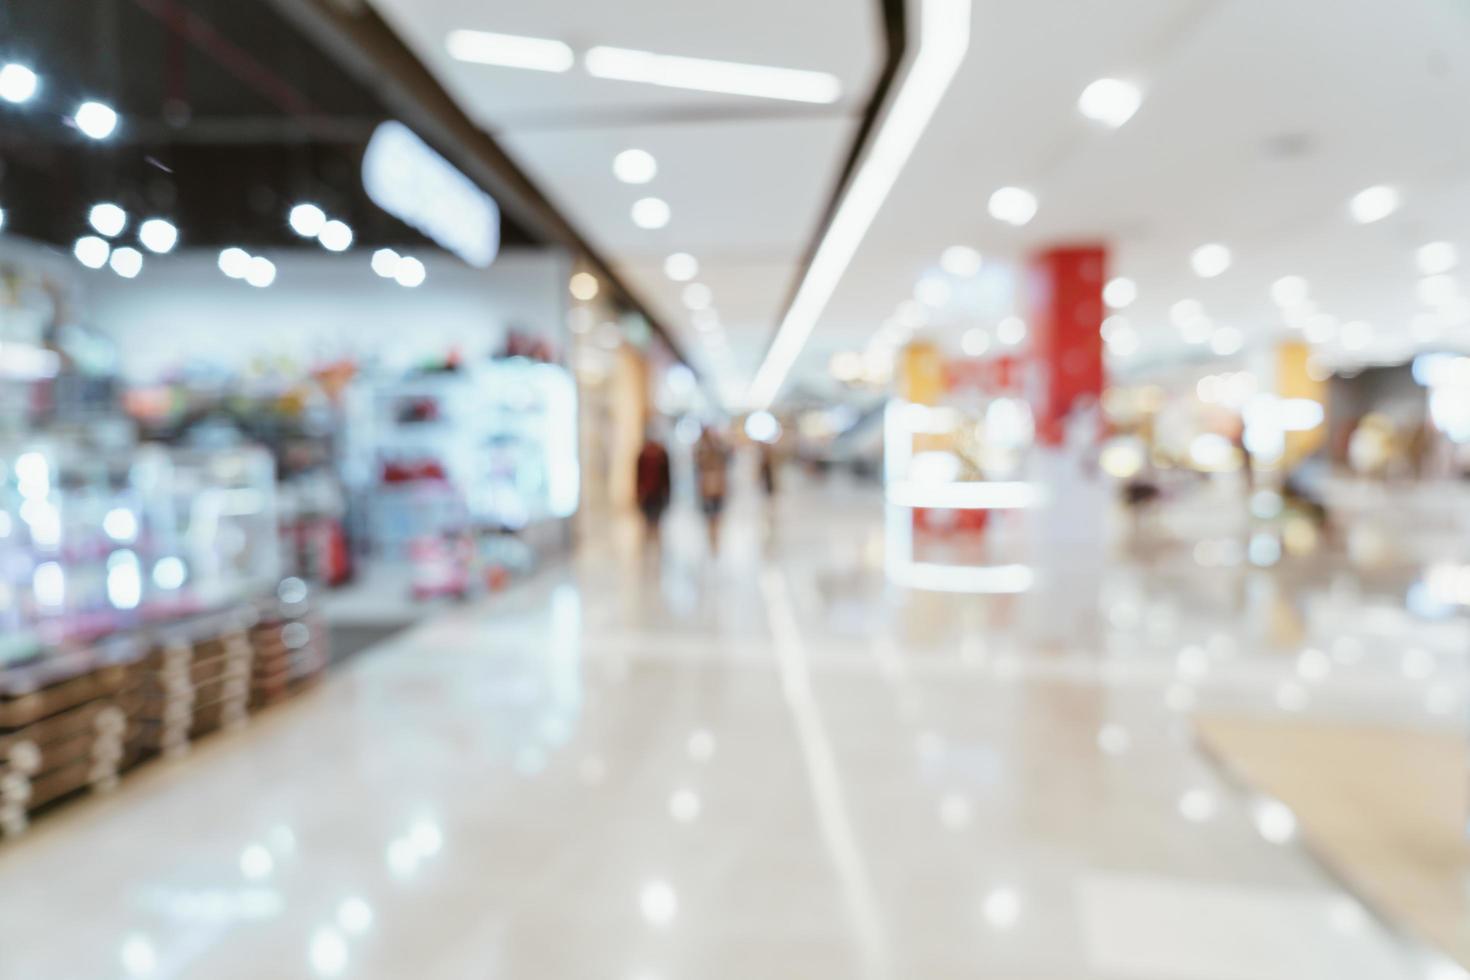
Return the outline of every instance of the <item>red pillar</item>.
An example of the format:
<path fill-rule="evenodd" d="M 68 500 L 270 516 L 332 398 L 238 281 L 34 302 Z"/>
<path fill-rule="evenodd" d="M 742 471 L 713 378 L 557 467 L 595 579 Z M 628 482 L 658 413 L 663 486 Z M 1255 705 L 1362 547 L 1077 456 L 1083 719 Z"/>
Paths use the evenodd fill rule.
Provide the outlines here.
<path fill-rule="evenodd" d="M 1101 328 L 1104 312 L 1102 293 L 1106 277 L 1107 249 L 1101 245 L 1057 247 L 1032 256 L 1028 269 L 1027 294 L 1036 384 L 1033 401 L 1038 443 L 1054 447 L 1063 443 L 1067 419 L 1082 400 L 1100 401 L 1104 386 L 1103 351 Z"/>

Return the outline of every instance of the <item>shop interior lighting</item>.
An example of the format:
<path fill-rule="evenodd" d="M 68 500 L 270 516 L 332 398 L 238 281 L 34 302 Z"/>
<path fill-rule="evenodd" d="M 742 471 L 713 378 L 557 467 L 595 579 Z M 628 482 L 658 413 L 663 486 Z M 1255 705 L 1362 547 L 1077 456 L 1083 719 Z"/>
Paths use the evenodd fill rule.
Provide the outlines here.
<path fill-rule="evenodd" d="M 136 249 L 128 246 L 124 246 L 113 250 L 108 263 L 115 273 L 124 278 L 131 279 L 136 277 L 141 272 L 143 264 L 143 255 Z"/>
<path fill-rule="evenodd" d="M 33 98 L 39 87 L 39 79 L 29 67 L 16 63 L 7 63 L 0 70 L 0 99 L 13 104 L 22 104 Z"/>
<path fill-rule="evenodd" d="M 695 257 L 687 253 L 680 252 L 669 255 L 664 262 L 664 272 L 669 279 L 676 282 L 686 282 L 691 280 L 699 273 L 699 264 Z"/>
<path fill-rule="evenodd" d="M 955 245 L 946 249 L 942 254 L 940 262 L 941 266 L 946 273 L 960 279 L 970 279 L 979 274 L 983 264 L 983 256 L 979 251 L 969 246 Z"/>
<path fill-rule="evenodd" d="M 423 284 L 426 279 L 426 269 L 424 265 L 419 259 L 407 256 L 403 256 L 398 262 L 394 277 L 398 284 L 407 288 L 415 288 Z"/>
<path fill-rule="evenodd" d="M 996 329 L 996 337 L 1003 344 L 1007 346 L 1015 346 L 1020 344 L 1025 340 L 1028 330 L 1026 322 L 1018 316 L 1010 316 L 1001 320 Z"/>
<path fill-rule="evenodd" d="M 221 251 L 218 258 L 218 268 L 228 277 L 234 279 L 244 279 L 248 273 L 251 260 L 249 253 L 239 247 L 228 247 Z"/>
<path fill-rule="evenodd" d="M 571 277 L 569 284 L 569 291 L 575 299 L 586 302 L 596 298 L 600 290 L 600 285 L 596 276 L 586 272 L 578 272 Z"/>
<path fill-rule="evenodd" d="M 401 258 L 397 252 L 390 248 L 380 248 L 374 252 L 371 261 L 371 267 L 374 273 L 381 277 L 390 279 L 395 277 Z"/>
<path fill-rule="evenodd" d="M 1401 204 L 1400 192 L 1395 187 L 1384 185 L 1377 185 L 1363 190 L 1354 196 L 1349 203 L 1349 211 L 1356 222 L 1364 224 L 1372 223 L 1383 219 L 1394 213 Z"/>
<path fill-rule="evenodd" d="M 1214 278 L 1220 276 L 1230 268 L 1232 261 L 1232 254 L 1227 246 L 1217 243 L 1210 243 L 1198 247 L 1192 252 L 1190 260 L 1192 268 L 1197 275 L 1203 278 Z"/>
<path fill-rule="evenodd" d="M 295 233 L 306 238 L 315 238 L 320 235 L 327 222 L 327 217 L 324 211 L 317 205 L 310 203 L 299 203 L 292 207 L 288 216 L 288 223 Z"/>
<path fill-rule="evenodd" d="M 681 298 L 685 306 L 691 310 L 702 310 L 710 308 L 713 301 L 712 290 L 706 285 L 697 282 L 686 285 L 681 293 Z"/>
<path fill-rule="evenodd" d="M 1142 95 L 1138 86 L 1126 81 L 1104 77 L 1093 82 L 1084 89 L 1078 100 L 1079 111 L 1088 118 L 1112 128 L 1119 128 L 1131 119 L 1141 105 Z"/>
<path fill-rule="evenodd" d="M 107 241 L 99 237 L 89 235 L 78 239 L 73 248 L 75 257 L 86 267 L 92 269 L 99 269 L 106 265 L 109 258 L 111 247 Z"/>
<path fill-rule="evenodd" d="M 1138 289 L 1133 279 L 1119 276 L 1110 280 L 1105 284 L 1103 292 L 1104 303 L 1111 309 L 1122 309 L 1126 308 L 1136 301 Z"/>
<path fill-rule="evenodd" d="M 747 64 L 661 54 L 625 48 L 598 46 L 588 50 L 583 59 L 588 74 L 598 78 L 715 93 L 819 104 L 832 104 L 841 97 L 841 82 L 834 76 L 825 72 Z"/>
<path fill-rule="evenodd" d="M 112 238 L 122 233 L 126 226 L 128 217 L 125 211 L 115 203 L 105 202 L 94 205 L 89 211 L 88 220 L 92 228 L 102 235 Z"/>
<path fill-rule="evenodd" d="M 259 256 L 249 258 L 243 277 L 248 284 L 257 288 L 265 288 L 270 286 L 276 278 L 276 267 L 269 259 Z"/>
<path fill-rule="evenodd" d="M 1285 309 L 1292 309 L 1301 307 L 1309 301 L 1309 286 L 1306 280 L 1298 275 L 1288 275 L 1278 279 L 1272 284 L 1271 295 L 1274 302 L 1279 306 Z"/>
<path fill-rule="evenodd" d="M 1426 244 L 1416 249 L 1416 263 L 1421 275 L 1430 276 L 1448 273 L 1458 265 L 1458 251 L 1454 243 L 1441 241 Z"/>
<path fill-rule="evenodd" d="M 622 182 L 630 184 L 646 184 L 656 176 L 658 168 L 656 159 L 647 151 L 637 148 L 624 150 L 616 155 L 613 162 L 613 169 L 615 177 Z"/>
<path fill-rule="evenodd" d="M 0 208 L 0 231 L 4 228 L 7 216 L 7 212 L 4 208 Z"/>
<path fill-rule="evenodd" d="M 342 221 L 333 219 L 326 222 L 321 228 L 318 238 L 323 247 L 333 252 L 342 252 L 351 247 L 354 237 L 352 229 Z"/>
<path fill-rule="evenodd" d="M 655 230 L 665 227 L 671 219 L 671 209 L 665 201 L 656 197 L 646 197 L 635 202 L 631 211 L 632 220 L 638 227 L 647 230 Z"/>
<path fill-rule="evenodd" d="M 94 101 L 85 101 L 78 106 L 72 117 L 77 129 L 89 138 L 98 141 L 107 139 L 114 133 L 118 124 L 118 114 L 109 106 L 103 103 Z"/>
<path fill-rule="evenodd" d="M 450 32 L 446 39 L 446 47 L 451 57 L 462 62 L 502 67 L 558 73 L 568 72 L 575 64 L 575 54 L 570 46 L 558 40 L 511 35 L 475 30 L 459 29 Z"/>
<path fill-rule="evenodd" d="M 917 52 L 877 130 L 870 150 L 862 157 L 769 348 L 747 394 L 751 407 L 766 408 L 775 399 L 878 213 L 918 143 L 965 58 L 970 38 L 971 0 L 923 0 Z"/>
<path fill-rule="evenodd" d="M 996 190 L 988 200 L 988 210 L 991 216 L 997 220 L 1019 228 L 1029 223 L 1035 215 L 1039 206 L 1036 196 L 1031 192 L 1020 187 L 1007 186 Z"/>
<path fill-rule="evenodd" d="M 178 240 L 178 231 L 175 225 L 163 218 L 152 218 L 144 221 L 139 228 L 139 240 L 148 249 L 157 254 L 166 254 L 174 249 Z"/>

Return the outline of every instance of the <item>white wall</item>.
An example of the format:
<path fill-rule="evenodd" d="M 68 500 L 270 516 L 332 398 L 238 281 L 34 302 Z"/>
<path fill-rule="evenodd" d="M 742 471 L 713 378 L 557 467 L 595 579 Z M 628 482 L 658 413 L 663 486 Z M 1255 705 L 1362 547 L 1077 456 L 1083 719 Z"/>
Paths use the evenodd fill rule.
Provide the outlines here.
<path fill-rule="evenodd" d="M 418 253 L 428 267 L 425 284 L 411 290 L 372 274 L 367 250 L 337 255 L 304 247 L 297 250 L 264 252 L 279 269 L 275 284 L 262 290 L 226 277 L 217 269 L 217 251 L 186 251 L 165 257 L 149 256 L 140 277 L 125 281 L 106 269 L 94 272 L 78 267 L 83 296 L 82 317 L 118 341 L 125 378 L 137 382 L 153 381 L 185 364 L 203 362 L 239 370 L 256 359 L 284 357 L 307 365 L 342 356 L 379 359 L 391 368 L 442 357 L 455 346 L 465 358 L 477 358 L 500 348 L 508 326 L 560 339 L 568 270 L 564 256 L 552 250 L 521 250 L 504 252 L 488 270 L 476 270 L 444 255 Z"/>

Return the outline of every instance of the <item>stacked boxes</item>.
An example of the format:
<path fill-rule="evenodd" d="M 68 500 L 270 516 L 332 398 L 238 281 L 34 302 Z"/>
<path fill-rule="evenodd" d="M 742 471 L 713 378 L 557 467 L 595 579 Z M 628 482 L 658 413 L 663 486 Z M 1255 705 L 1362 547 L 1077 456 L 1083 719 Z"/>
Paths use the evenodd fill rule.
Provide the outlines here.
<path fill-rule="evenodd" d="M 135 723 L 136 744 L 141 754 L 177 757 L 187 753 L 191 741 L 218 728 L 238 728 L 245 725 L 249 703 L 251 668 L 254 653 L 247 633 L 255 618 L 253 609 L 242 609 L 170 627 L 135 668 L 128 706 Z"/>

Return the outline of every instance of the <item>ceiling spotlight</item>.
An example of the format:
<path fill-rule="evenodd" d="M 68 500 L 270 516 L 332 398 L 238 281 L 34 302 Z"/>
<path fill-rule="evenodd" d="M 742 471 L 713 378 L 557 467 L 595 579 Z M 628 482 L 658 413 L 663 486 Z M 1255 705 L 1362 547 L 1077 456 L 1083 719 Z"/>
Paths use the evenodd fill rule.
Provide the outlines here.
<path fill-rule="evenodd" d="M 1232 254 L 1227 246 L 1217 243 L 1211 243 L 1196 248 L 1191 255 L 1190 262 L 1195 273 L 1203 278 L 1215 278 L 1227 271 L 1232 263 Z"/>
<path fill-rule="evenodd" d="M 446 39 L 446 46 L 451 57 L 464 62 L 504 67 L 561 73 L 570 70 L 575 64 L 575 54 L 569 45 L 557 40 L 509 35 L 483 31 L 461 29 L 450 32 Z"/>
<path fill-rule="evenodd" d="M 290 226 L 295 233 L 305 238 L 314 238 L 321 234 L 327 222 L 327 216 L 319 206 L 311 203 L 301 203 L 292 207 L 289 213 L 288 220 Z"/>
<path fill-rule="evenodd" d="M 1349 205 L 1350 212 L 1354 220 L 1363 224 L 1372 223 L 1386 218 L 1397 210 L 1401 201 L 1397 188 L 1385 185 L 1377 185 L 1361 191 L 1352 198 Z"/>
<path fill-rule="evenodd" d="M 587 51 L 583 60 L 587 70 L 593 77 L 700 91 L 821 104 L 835 103 L 841 94 L 841 83 L 835 76 L 821 72 L 717 61 L 705 59 L 664 55 L 638 50 L 599 46 Z"/>
<path fill-rule="evenodd" d="M 1135 114 L 1141 104 L 1142 97 L 1139 88 L 1131 83 L 1113 78 L 1104 78 L 1093 82 L 1084 89 L 1078 100 L 1078 107 L 1084 116 L 1112 128 L 1121 127 Z"/>
<path fill-rule="evenodd" d="M 399 262 L 394 277 L 398 284 L 407 288 L 415 288 L 423 284 L 426 279 L 426 269 L 424 265 L 419 259 L 407 256 L 403 256 Z"/>
<path fill-rule="evenodd" d="M 1103 290 L 1103 301 L 1110 309 L 1122 309 L 1128 307 L 1136 300 L 1138 291 L 1136 284 L 1132 279 L 1125 277 L 1115 277 L 1106 283 Z"/>
<path fill-rule="evenodd" d="M 243 249 L 236 247 L 229 247 L 220 251 L 218 259 L 218 268 L 228 277 L 234 279 L 244 279 L 248 272 L 251 260 L 251 256 Z"/>
<path fill-rule="evenodd" d="M 77 129 L 92 140 L 103 140 L 112 135 L 118 124 L 118 114 L 110 107 L 97 101 L 86 101 L 79 105 L 72 117 Z"/>
<path fill-rule="evenodd" d="M 139 241 L 151 251 L 158 254 L 165 254 L 173 250 L 178 240 L 178 232 L 176 226 L 163 218 L 150 218 L 141 223 L 139 230 Z"/>
<path fill-rule="evenodd" d="M 73 248 L 75 257 L 85 266 L 91 269 L 99 269 L 107 263 L 111 248 L 110 244 L 102 238 L 88 235 L 78 239 Z"/>
<path fill-rule="evenodd" d="M 1014 226 L 1023 226 L 1030 222 L 1038 210 L 1038 202 L 1036 196 L 1031 192 L 1021 188 L 1008 186 L 996 190 L 991 196 L 988 203 L 989 214 L 995 219 Z"/>
<path fill-rule="evenodd" d="M 1298 308 L 1307 303 L 1309 298 L 1309 286 L 1306 280 L 1298 275 L 1288 275 L 1276 280 L 1271 287 L 1271 295 L 1274 302 L 1279 306 L 1285 309 Z"/>
<path fill-rule="evenodd" d="M 123 246 L 112 251 L 109 261 L 109 265 L 119 276 L 129 279 L 135 278 L 141 271 L 143 263 L 142 253 L 131 247 Z"/>
<path fill-rule="evenodd" d="M 574 298 L 580 301 L 589 301 L 595 298 L 599 293 L 600 285 L 596 276 L 586 272 L 578 272 L 571 277 L 569 284 L 569 289 Z"/>
<path fill-rule="evenodd" d="M 0 230 L 3 230 L 7 216 L 7 214 L 4 208 L 0 208 Z"/>
<path fill-rule="evenodd" d="M 248 263 L 244 275 L 245 282 L 254 287 L 263 288 L 270 286 L 276 278 L 276 268 L 270 260 L 260 256 L 248 258 Z"/>
<path fill-rule="evenodd" d="M 704 310 L 710 307 L 713 299 L 711 290 L 708 286 L 701 283 L 689 283 L 683 290 L 681 296 L 685 306 L 692 310 Z"/>
<path fill-rule="evenodd" d="M 945 272 L 958 278 L 965 279 L 972 278 L 978 274 L 983 264 L 983 257 L 979 251 L 971 247 L 963 245 L 955 245 L 946 249 L 942 254 L 940 263 Z"/>
<path fill-rule="evenodd" d="M 1416 249 L 1416 263 L 1422 275 L 1431 276 L 1449 272 L 1458 265 L 1458 251 L 1454 243 L 1441 241 L 1426 244 Z"/>
<path fill-rule="evenodd" d="M 1219 356 L 1229 356 L 1239 352 L 1244 347 L 1244 336 L 1241 330 L 1235 327 L 1221 326 L 1210 335 L 1209 342 L 1212 352 Z"/>
<path fill-rule="evenodd" d="M 127 214 L 122 208 L 113 203 L 100 203 L 91 208 L 88 215 L 89 224 L 99 233 L 108 237 L 115 237 L 123 231 L 127 222 Z"/>
<path fill-rule="evenodd" d="M 931 273 L 921 277 L 915 285 L 914 294 L 915 299 L 927 306 L 936 309 L 942 308 L 948 304 L 952 296 L 952 289 L 948 281 L 940 275 Z"/>
<path fill-rule="evenodd" d="M 39 79 L 32 70 L 26 66 L 16 63 L 9 63 L 0 68 L 0 98 L 13 104 L 21 104 L 30 100 L 35 94 L 39 86 Z"/>
<path fill-rule="evenodd" d="M 664 271 L 667 277 L 676 282 L 686 282 L 691 280 L 698 274 L 699 264 L 696 258 L 689 253 L 673 253 L 665 259 L 664 266 Z"/>
<path fill-rule="evenodd" d="M 1004 346 L 1017 346 L 1025 340 L 1028 330 L 1026 322 L 1018 316 L 1010 316 L 1001 320 L 996 329 L 996 337 Z"/>
<path fill-rule="evenodd" d="M 374 273 L 383 278 L 394 278 L 398 269 L 401 258 L 397 252 L 390 248 L 380 248 L 374 252 L 371 261 L 371 267 Z"/>
<path fill-rule="evenodd" d="M 616 154 L 613 163 L 613 171 L 617 179 L 627 184 L 646 184 L 657 175 L 657 162 L 651 153 L 641 149 L 628 149 Z"/>
<path fill-rule="evenodd" d="M 342 252 L 351 247 L 354 238 L 352 228 L 340 220 L 329 220 L 322 225 L 317 237 L 322 246 L 332 252 Z"/>
<path fill-rule="evenodd" d="M 670 222 L 671 212 L 669 205 L 663 200 L 655 197 L 646 197 L 635 202 L 631 211 L 632 220 L 639 228 L 650 230 L 663 228 Z"/>

